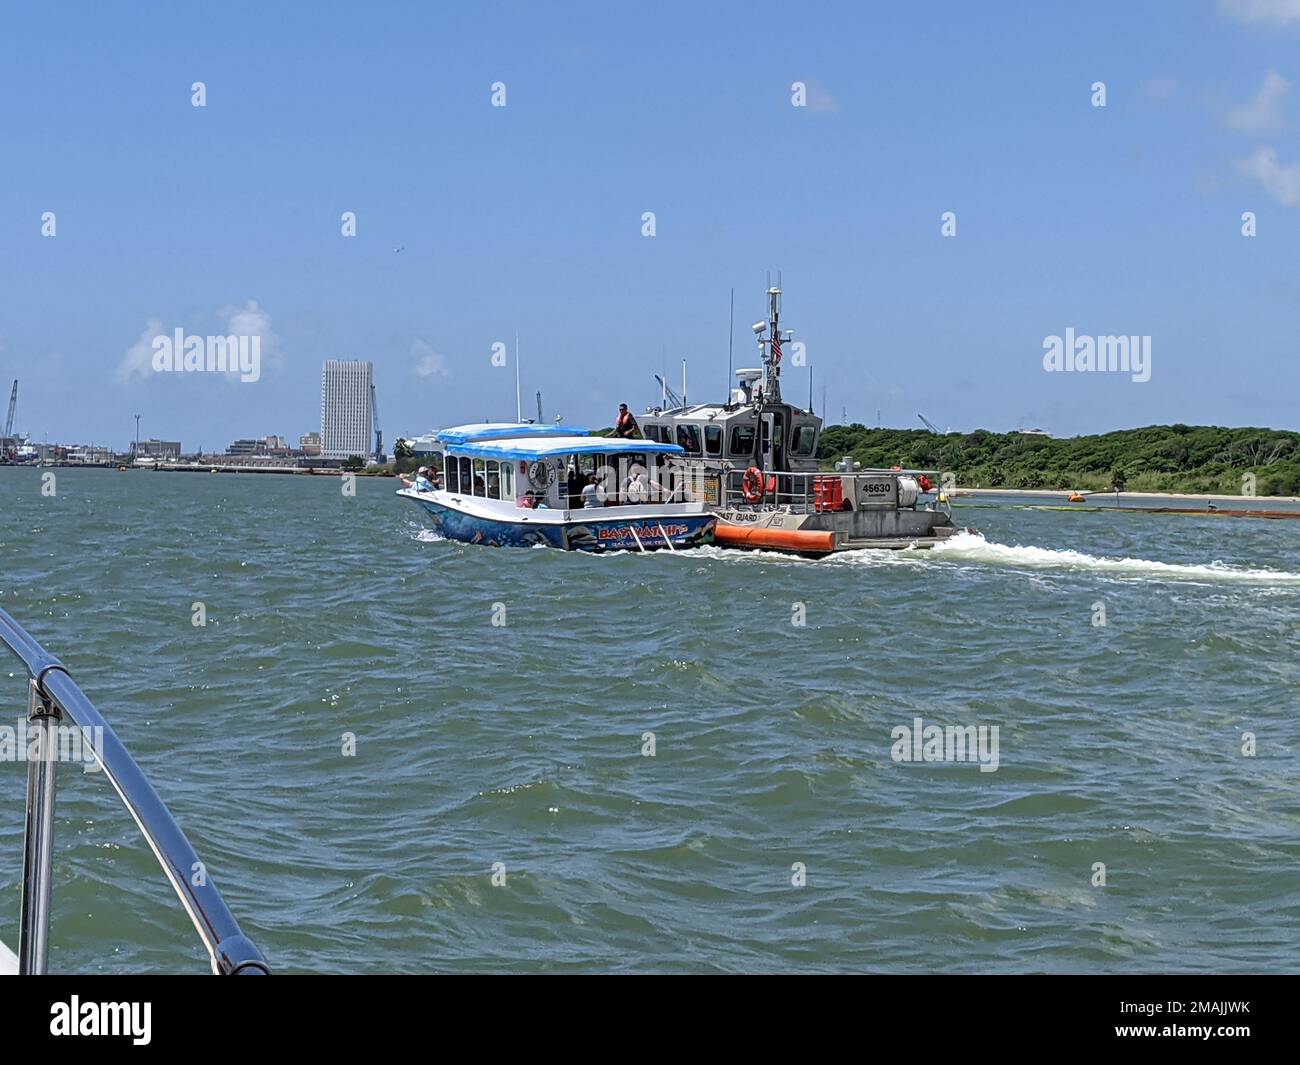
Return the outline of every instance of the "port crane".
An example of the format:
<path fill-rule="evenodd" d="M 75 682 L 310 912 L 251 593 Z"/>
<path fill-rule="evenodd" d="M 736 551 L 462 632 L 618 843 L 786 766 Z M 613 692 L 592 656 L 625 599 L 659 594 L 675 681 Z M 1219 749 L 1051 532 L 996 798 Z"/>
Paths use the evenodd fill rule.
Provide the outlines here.
<path fill-rule="evenodd" d="M 374 458 L 376 463 L 382 465 L 386 459 L 383 451 L 382 440 L 382 431 L 379 425 L 375 385 L 372 383 L 370 387 L 370 394 L 372 421 L 375 439 L 374 444 Z"/>
<path fill-rule="evenodd" d="M 944 435 L 938 428 L 923 415 L 918 413 L 918 417 L 928 430 L 938 436 Z"/>
<path fill-rule="evenodd" d="M 17 451 L 16 442 L 13 438 L 13 427 L 15 415 L 18 386 L 18 380 L 14 379 L 3 434 L 0 438 L 0 458 L 8 459 L 16 456 Z"/>

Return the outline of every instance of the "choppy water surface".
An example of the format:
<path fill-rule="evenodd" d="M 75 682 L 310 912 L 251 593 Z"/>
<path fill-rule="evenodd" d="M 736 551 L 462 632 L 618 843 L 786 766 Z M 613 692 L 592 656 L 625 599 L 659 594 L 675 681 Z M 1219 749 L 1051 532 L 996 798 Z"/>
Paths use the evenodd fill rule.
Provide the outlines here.
<path fill-rule="evenodd" d="M 362 480 L 348 499 L 335 479 L 59 470 L 55 498 L 42 497 L 36 470 L 0 469 L 0 603 L 64 661 L 117 730 L 183 825 L 247 931 L 281 971 L 592 970 L 1295 971 L 1300 953 L 1300 807 L 1296 723 L 1300 702 L 1300 522 L 1037 510 L 981 503 L 956 514 L 982 531 L 932 552 L 857 553 L 819 562 L 717 551 L 600 557 L 468 547 L 436 540 L 387 481 Z M 100 776 L 61 770 L 51 968 L 56 971 L 203 970 L 202 953 L 141 840 Z M 891 730 L 922 724 L 999 726 L 998 767 L 893 761 Z M 0 764 L 0 938 L 16 940 L 24 767 Z M 16 726 L 25 697 L 20 666 L 6 660 L 2 722 Z M 356 735 L 356 757 L 341 755 L 343 733 Z M 493 863 L 504 863 L 506 886 L 492 886 Z M 207 626 L 193 626 L 194 603 L 206 605 Z M 1242 755 L 1245 732 L 1256 736 L 1256 756 Z"/>

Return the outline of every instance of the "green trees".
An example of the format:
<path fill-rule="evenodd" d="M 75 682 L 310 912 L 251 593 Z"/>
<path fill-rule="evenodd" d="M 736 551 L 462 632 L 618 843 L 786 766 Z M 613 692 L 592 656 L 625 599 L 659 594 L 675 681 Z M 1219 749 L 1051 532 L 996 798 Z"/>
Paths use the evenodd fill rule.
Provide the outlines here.
<path fill-rule="evenodd" d="M 1156 426 L 1064 439 L 1017 433 L 994 433 L 986 430 L 938 435 L 924 430 L 871 428 L 856 424 L 825 428 L 817 456 L 827 468 L 846 454 L 866 467 L 902 466 L 939 469 L 954 472 L 960 485 L 1061 489 L 1067 488 L 1171 491 L 1240 494 L 1245 473 L 1255 473 L 1258 494 L 1300 495 L 1300 433 L 1282 430 L 1176 425 Z"/>

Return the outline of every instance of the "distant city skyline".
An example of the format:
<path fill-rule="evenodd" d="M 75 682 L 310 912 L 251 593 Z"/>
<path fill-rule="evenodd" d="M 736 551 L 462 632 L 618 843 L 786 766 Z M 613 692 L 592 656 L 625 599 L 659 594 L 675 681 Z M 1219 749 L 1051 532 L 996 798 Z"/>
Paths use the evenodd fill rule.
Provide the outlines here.
<path fill-rule="evenodd" d="M 689 358 L 691 398 L 721 400 L 728 389 L 729 293 L 735 288 L 734 367 L 754 363 L 750 333 L 768 276 L 782 275 L 786 317 L 807 363 L 787 366 L 786 394 L 804 401 L 810 369 L 828 420 L 919 427 L 918 412 L 946 430 L 1043 428 L 1058 436 L 1169 422 L 1298 427 L 1300 288 L 1294 269 L 1300 236 L 1300 5 L 1269 0 L 1199 0 L 1179 5 L 1133 5 L 1112 0 L 1023 12 L 1010 5 L 662 5 L 662 28 L 648 30 L 632 11 L 579 2 L 554 10 L 501 1 L 464 8 L 336 9 L 348 32 L 303 4 L 174 9 L 164 17 L 57 1 L 9 12 L 0 51 L 0 94 L 9 101 L 0 224 L 0 388 L 22 381 L 15 428 L 31 437 L 128 445 L 135 433 L 206 445 L 317 428 L 316 375 L 323 360 L 371 360 L 387 442 L 466 421 L 515 417 L 515 332 L 520 333 L 525 414 L 541 390 L 548 418 L 607 426 L 621 401 L 640 413 Z M 1045 341 L 1149 337 L 1149 376 L 1046 371 Z M 257 345 L 210 346 L 184 366 L 186 338 L 257 339 Z M 167 373 L 156 366 L 158 338 L 173 338 Z M 219 360 L 256 359 L 241 375 Z"/>

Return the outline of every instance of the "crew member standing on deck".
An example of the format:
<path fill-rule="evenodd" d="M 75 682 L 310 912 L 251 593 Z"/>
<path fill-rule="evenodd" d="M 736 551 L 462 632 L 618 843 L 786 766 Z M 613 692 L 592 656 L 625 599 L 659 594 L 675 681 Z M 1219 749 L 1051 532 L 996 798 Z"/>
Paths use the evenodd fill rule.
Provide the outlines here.
<path fill-rule="evenodd" d="M 616 438 L 637 438 L 640 434 L 638 423 L 628 409 L 627 405 L 624 403 L 619 405 L 619 413 L 613 431 L 612 436 Z"/>

